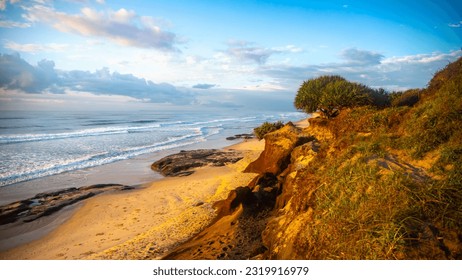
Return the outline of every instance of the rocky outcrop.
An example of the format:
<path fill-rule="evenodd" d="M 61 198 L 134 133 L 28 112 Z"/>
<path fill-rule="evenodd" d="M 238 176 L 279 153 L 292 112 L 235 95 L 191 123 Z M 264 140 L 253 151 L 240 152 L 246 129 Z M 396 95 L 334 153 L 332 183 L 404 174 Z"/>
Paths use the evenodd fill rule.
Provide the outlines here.
<path fill-rule="evenodd" d="M 235 151 L 226 151 L 215 149 L 198 149 L 200 150 L 182 151 L 179 153 L 167 156 L 155 162 L 151 165 L 151 169 L 159 172 L 165 176 L 187 176 L 195 172 L 191 169 L 203 166 L 223 166 L 228 163 L 234 163 L 243 158 L 242 153 Z"/>
<path fill-rule="evenodd" d="M 300 178 L 301 174 L 304 173 L 304 168 L 306 168 L 310 162 L 314 160 L 319 150 L 319 142 L 316 140 L 314 140 L 297 147 L 292 151 L 291 156 L 291 162 L 289 166 L 279 175 L 280 180 L 282 181 L 283 189 L 280 194 L 277 198 L 275 207 L 278 209 L 283 209 L 289 202 L 294 196 L 298 191 L 298 187 L 302 187 L 308 183 L 309 179 L 304 177 Z"/>
<path fill-rule="evenodd" d="M 304 257 L 297 254 L 297 241 L 298 236 L 303 229 L 309 225 L 308 221 L 311 221 L 312 207 L 314 204 L 314 193 L 316 189 L 316 179 L 304 170 L 310 162 L 314 160 L 316 156 L 316 142 L 314 141 L 296 148 L 293 152 L 291 164 L 280 176 L 283 188 L 280 195 L 277 197 L 274 209 L 273 216 L 269 218 L 265 228 L 262 232 L 262 242 L 268 250 L 265 252 L 264 259 L 303 259 Z"/>
<path fill-rule="evenodd" d="M 289 122 L 282 128 L 265 136 L 265 148 L 258 159 L 248 165 L 244 172 L 263 174 L 267 173 L 278 174 L 288 167 L 287 166 L 290 162 L 290 155 L 293 149 L 297 146 L 313 139 L 300 133 L 302 131 Z"/>
<path fill-rule="evenodd" d="M 117 191 L 134 189 L 132 188 L 134 187 L 116 184 L 96 184 L 98 185 L 87 186 L 79 188 L 70 188 L 57 191 L 38 194 L 32 198 L 16 202 L 0 207 L 0 225 L 16 222 L 16 221 L 29 222 L 33 221 L 41 217 L 50 215 L 60 210 L 65 207 L 76 203 L 83 200 L 108 191 Z"/>

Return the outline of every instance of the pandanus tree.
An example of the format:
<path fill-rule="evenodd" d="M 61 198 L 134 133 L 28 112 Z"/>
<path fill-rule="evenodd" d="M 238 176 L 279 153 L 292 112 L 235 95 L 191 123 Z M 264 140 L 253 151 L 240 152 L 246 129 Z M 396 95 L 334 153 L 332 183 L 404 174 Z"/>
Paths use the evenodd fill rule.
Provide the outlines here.
<path fill-rule="evenodd" d="M 322 76 L 305 81 L 300 87 L 294 101 L 294 105 L 297 109 L 305 111 L 307 113 L 320 112 L 323 117 L 328 118 L 332 118 L 336 116 L 342 108 L 368 105 L 372 104 L 377 93 L 376 91 L 361 84 L 347 81 L 347 80 L 340 76 Z"/>

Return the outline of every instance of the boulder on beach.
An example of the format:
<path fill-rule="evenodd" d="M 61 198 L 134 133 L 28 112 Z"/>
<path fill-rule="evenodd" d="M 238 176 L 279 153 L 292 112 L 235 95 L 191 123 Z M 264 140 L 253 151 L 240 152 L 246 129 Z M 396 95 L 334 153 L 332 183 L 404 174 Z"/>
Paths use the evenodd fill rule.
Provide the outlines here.
<path fill-rule="evenodd" d="M 162 175 L 171 177 L 174 176 L 187 176 L 192 174 L 194 168 L 205 166 L 223 166 L 228 163 L 235 163 L 244 157 L 240 152 L 231 150 L 229 151 L 225 151 L 217 149 L 198 149 L 200 150 L 182 151 L 179 153 L 170 155 L 155 162 L 151 165 L 151 169 L 160 172 Z"/>

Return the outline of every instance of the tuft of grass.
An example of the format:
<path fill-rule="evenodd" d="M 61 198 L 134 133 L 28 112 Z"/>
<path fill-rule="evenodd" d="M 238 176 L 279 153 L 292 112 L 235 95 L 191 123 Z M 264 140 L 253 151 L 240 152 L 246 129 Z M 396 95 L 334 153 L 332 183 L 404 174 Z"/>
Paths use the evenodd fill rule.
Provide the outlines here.
<path fill-rule="evenodd" d="M 427 96 L 426 101 L 412 110 L 405 121 L 405 125 L 407 136 L 403 138 L 403 147 L 412 151 L 412 155 L 416 158 L 421 158 L 427 153 L 438 148 L 442 144 L 451 141 L 451 138 L 459 136 L 462 122 L 462 72 L 459 77 L 444 84 L 431 96 Z"/>
<path fill-rule="evenodd" d="M 285 124 L 281 121 L 277 121 L 279 122 L 272 123 L 268 122 L 264 122 L 263 124 L 256 128 L 254 128 L 254 132 L 257 138 L 260 140 L 264 138 L 266 134 L 277 130 L 283 127 L 284 125 Z"/>
<path fill-rule="evenodd" d="M 381 175 L 377 166 L 367 164 L 366 157 L 358 160 L 351 160 L 347 162 L 329 162 L 329 168 L 317 175 L 324 179 L 319 184 L 315 194 L 314 215 L 314 226 L 309 226 L 299 234 L 298 240 L 300 253 L 304 252 L 306 258 L 319 259 L 389 259 L 402 258 L 399 254 L 405 244 L 402 238 L 404 233 L 400 231 L 402 226 L 398 221 L 401 216 L 401 212 L 406 211 L 411 205 L 410 199 L 402 188 L 402 178 L 393 175 L 385 176 Z"/>
<path fill-rule="evenodd" d="M 444 253 L 434 240 L 441 238 L 443 230 L 458 232 L 462 227 L 462 189 L 454 185 L 448 185 L 446 181 L 439 181 L 428 178 L 424 180 L 416 180 L 405 170 L 391 170 L 384 172 L 384 167 L 377 162 L 386 158 L 372 155 L 355 146 L 337 152 L 312 164 L 306 171 L 310 186 L 306 186 L 306 193 L 299 192 L 296 197 L 309 197 L 315 188 L 314 197 L 309 202 L 299 199 L 293 201 L 295 209 L 308 209 L 306 203 L 310 203 L 314 211 L 311 219 L 297 234 L 295 241 L 298 255 L 308 259 L 402 259 L 417 258 L 421 259 L 444 258 Z"/>

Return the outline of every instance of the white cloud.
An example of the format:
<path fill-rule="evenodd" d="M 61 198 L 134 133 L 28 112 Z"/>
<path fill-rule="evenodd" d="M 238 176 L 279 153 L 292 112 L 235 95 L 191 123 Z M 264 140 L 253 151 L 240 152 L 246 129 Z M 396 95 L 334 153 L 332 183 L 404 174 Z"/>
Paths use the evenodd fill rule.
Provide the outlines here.
<path fill-rule="evenodd" d="M 181 105 L 186 104 L 191 104 L 194 100 L 193 94 L 185 90 L 181 90 L 170 84 L 164 83 L 157 83 L 129 74 L 121 74 L 117 72 L 110 72 L 108 68 L 103 68 L 94 72 L 74 70 L 70 71 L 57 70 L 53 61 L 45 60 L 40 61 L 36 66 L 31 65 L 19 57 L 19 55 L 0 55 L 0 88 L 11 90 L 20 90 L 29 93 L 34 93 L 38 94 L 47 93 L 52 93 L 61 94 L 69 91 L 90 93 L 96 95 L 110 95 L 130 97 L 139 100 L 146 100 L 155 103 L 168 103 Z"/>
<path fill-rule="evenodd" d="M 252 61 L 257 63 L 258 64 L 264 64 L 272 54 L 274 54 L 276 51 L 269 49 L 259 47 L 241 46 L 235 46 L 237 47 L 230 46 L 226 51 L 227 54 L 240 60 L 247 61 Z"/>
<path fill-rule="evenodd" d="M 296 89 L 303 81 L 309 79 L 322 75 L 340 75 L 350 80 L 363 83 L 372 87 L 382 87 L 391 90 L 397 89 L 420 88 L 425 87 L 434 74 L 450 62 L 454 61 L 462 56 L 462 50 L 453 51 L 448 53 L 442 53 L 420 54 L 407 56 L 387 58 L 378 53 L 355 49 L 351 49 L 340 54 L 346 61 L 338 63 L 318 64 L 297 66 L 279 65 L 266 65 L 259 68 L 258 72 L 279 81 L 288 88 Z"/>
<path fill-rule="evenodd" d="M 19 2 L 21 0 L 8 0 L 10 1 L 4 0 L 0 0 L 0 10 L 5 10 L 7 5 L 7 2 L 11 3 L 9 4 L 14 4 Z"/>
<path fill-rule="evenodd" d="M 260 65 L 265 64 L 270 57 L 275 54 L 286 53 L 298 53 L 303 51 L 302 49 L 292 45 L 288 45 L 283 47 L 267 48 L 257 46 L 253 43 L 245 41 L 228 41 L 228 48 L 225 52 L 226 54 L 239 60 L 245 62 L 254 62 Z"/>
<path fill-rule="evenodd" d="M 344 59 L 348 62 L 354 64 L 367 65 L 371 65 L 380 64 L 381 59 L 385 57 L 381 54 L 374 52 L 362 50 L 359 50 L 355 48 L 351 48 L 343 51 L 342 50 L 341 57 Z"/>
<path fill-rule="evenodd" d="M 7 6 L 8 1 L 11 4 L 19 3 L 22 0 L 0 0 L 0 10 L 5 10 Z"/>
<path fill-rule="evenodd" d="M 116 11 L 99 11 L 89 8 L 83 8 L 80 14 L 69 14 L 57 11 L 53 7 L 42 5 L 34 5 L 30 7 L 23 7 L 27 13 L 23 17 L 30 22 L 36 22 L 47 23 L 51 25 L 56 29 L 62 32 L 77 34 L 82 36 L 106 38 L 120 45 L 127 46 L 132 46 L 142 48 L 150 48 L 165 51 L 175 51 L 179 41 L 174 33 L 162 30 L 151 17 L 141 16 L 137 15 L 134 11 L 123 9 L 123 8 Z"/>
<path fill-rule="evenodd" d="M 46 92 L 39 94 L 34 94 L 26 93 L 20 90 L 7 90 L 3 88 L 0 88 L 0 110 L 56 110 L 56 108 L 64 108 L 67 110 L 76 110 L 80 111 L 85 110 L 110 110 L 151 109 L 157 104 L 147 103 L 141 100 L 126 96 L 108 95 L 98 95 L 88 92 L 67 90 L 62 94 L 57 94 Z M 162 108 L 166 106 L 166 104 L 162 104 Z"/>
<path fill-rule="evenodd" d="M 440 62 L 442 61 L 447 63 L 448 61 L 453 60 L 461 55 L 462 55 L 462 50 L 459 50 L 448 53 L 441 53 L 437 52 L 429 54 L 421 54 L 398 57 L 387 58 L 382 61 L 384 65 L 397 64 L 427 64 L 436 62 Z"/>
<path fill-rule="evenodd" d="M 70 46 L 66 44 L 58 44 L 54 43 L 46 44 L 20 44 L 15 42 L 7 41 L 4 45 L 5 48 L 10 49 L 14 51 L 21 52 L 33 53 L 44 52 L 60 52 L 65 51 Z"/>
<path fill-rule="evenodd" d="M 448 26 L 454 28 L 460 28 L 462 25 L 462 21 L 461 21 L 457 23 L 449 23 Z"/>
<path fill-rule="evenodd" d="M 27 28 L 31 26 L 31 24 L 22 22 L 8 21 L 7 19 L 6 21 L 0 20 L 0 28 Z"/>
<path fill-rule="evenodd" d="M 302 48 L 297 47 L 293 45 L 289 45 L 282 47 L 277 47 L 272 49 L 278 52 L 291 53 L 300 53 L 304 51 Z"/>

